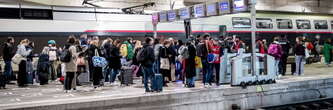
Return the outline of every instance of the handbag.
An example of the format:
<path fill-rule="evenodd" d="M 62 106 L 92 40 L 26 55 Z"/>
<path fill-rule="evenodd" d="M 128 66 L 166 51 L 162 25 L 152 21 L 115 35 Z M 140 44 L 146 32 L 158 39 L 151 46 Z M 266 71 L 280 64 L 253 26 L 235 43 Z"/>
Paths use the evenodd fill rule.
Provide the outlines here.
<path fill-rule="evenodd" d="M 105 58 L 104 57 L 100 57 L 96 49 L 95 50 L 95 57 L 94 55 L 92 59 L 93 63 L 93 66 L 96 67 L 103 67 L 107 66 L 107 62 Z"/>
<path fill-rule="evenodd" d="M 195 67 L 198 68 L 203 68 L 201 58 L 197 56 L 195 58 Z"/>
<path fill-rule="evenodd" d="M 76 64 L 79 66 L 85 66 L 86 64 L 84 57 L 80 57 L 76 60 Z"/>
<path fill-rule="evenodd" d="M 170 63 L 168 58 L 160 58 L 160 64 L 161 62 L 160 67 L 160 69 L 169 70 L 170 70 Z M 166 49 L 164 52 L 166 53 Z"/>
<path fill-rule="evenodd" d="M 15 54 L 12 59 L 12 62 L 15 64 L 20 64 L 22 60 L 26 60 L 25 59 L 22 55 L 18 54 Z"/>

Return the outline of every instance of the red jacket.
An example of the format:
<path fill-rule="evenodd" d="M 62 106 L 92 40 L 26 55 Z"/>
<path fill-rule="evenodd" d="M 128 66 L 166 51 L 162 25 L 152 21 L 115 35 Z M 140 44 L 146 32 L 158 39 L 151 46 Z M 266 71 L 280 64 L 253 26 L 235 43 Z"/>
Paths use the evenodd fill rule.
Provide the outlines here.
<path fill-rule="evenodd" d="M 221 47 L 217 45 L 212 45 L 211 50 L 213 51 L 210 53 L 214 54 L 215 58 L 214 62 L 212 63 L 220 63 L 220 58 L 221 48 L 220 50 Z"/>

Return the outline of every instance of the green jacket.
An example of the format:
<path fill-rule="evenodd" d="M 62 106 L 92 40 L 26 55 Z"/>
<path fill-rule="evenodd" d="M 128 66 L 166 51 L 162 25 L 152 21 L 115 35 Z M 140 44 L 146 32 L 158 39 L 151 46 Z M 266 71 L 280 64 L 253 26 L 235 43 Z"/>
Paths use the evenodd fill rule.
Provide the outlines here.
<path fill-rule="evenodd" d="M 127 59 L 132 60 L 134 56 L 134 53 L 132 43 L 131 45 L 128 41 L 124 41 L 126 42 L 122 43 L 127 45 Z"/>
<path fill-rule="evenodd" d="M 332 51 L 332 45 L 327 43 L 325 43 L 323 49 L 323 54 L 325 58 L 325 62 L 327 60 L 330 60 Z"/>

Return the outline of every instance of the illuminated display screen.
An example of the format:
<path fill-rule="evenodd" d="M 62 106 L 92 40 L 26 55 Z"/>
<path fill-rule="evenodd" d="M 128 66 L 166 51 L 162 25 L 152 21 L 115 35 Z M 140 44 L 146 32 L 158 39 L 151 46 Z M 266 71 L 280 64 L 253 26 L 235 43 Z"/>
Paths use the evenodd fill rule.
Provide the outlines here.
<path fill-rule="evenodd" d="M 247 1 L 243 0 L 234 0 L 234 11 L 246 11 L 247 9 L 246 3 L 245 2 Z"/>
<path fill-rule="evenodd" d="M 201 5 L 197 5 L 193 7 L 194 13 L 194 17 L 201 17 L 205 16 L 205 8 L 203 4 L 199 4 Z"/>
<path fill-rule="evenodd" d="M 188 8 L 183 8 L 179 10 L 180 19 L 189 19 L 190 17 L 190 9 Z"/>
<path fill-rule="evenodd" d="M 206 7 L 207 13 L 208 16 L 217 15 L 217 7 L 216 3 L 212 4 L 208 4 Z"/>
<path fill-rule="evenodd" d="M 175 21 L 177 17 L 176 11 L 169 11 L 168 14 L 168 21 Z"/>
<path fill-rule="evenodd" d="M 166 12 L 163 12 L 159 13 L 159 18 L 160 22 L 166 22 L 167 20 L 167 13 Z"/>
<path fill-rule="evenodd" d="M 220 14 L 230 13 L 230 5 L 229 1 L 223 1 L 219 3 L 219 8 Z"/>

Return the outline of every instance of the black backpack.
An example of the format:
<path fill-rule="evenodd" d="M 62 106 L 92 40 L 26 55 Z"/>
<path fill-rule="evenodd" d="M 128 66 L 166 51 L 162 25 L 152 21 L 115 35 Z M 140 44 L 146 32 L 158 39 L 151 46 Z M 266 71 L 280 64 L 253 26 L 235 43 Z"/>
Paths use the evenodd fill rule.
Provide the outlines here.
<path fill-rule="evenodd" d="M 138 52 L 136 56 L 136 58 L 138 62 L 144 62 L 146 57 L 145 56 L 145 51 L 144 53 L 145 49 L 146 48 L 141 48 Z"/>
<path fill-rule="evenodd" d="M 71 46 L 65 46 L 65 49 L 64 47 L 63 51 L 60 56 L 60 61 L 66 63 L 70 62 L 71 60 L 72 55 L 70 51 L 69 52 L 69 47 Z"/>

